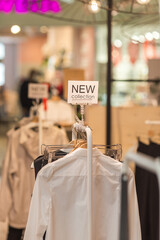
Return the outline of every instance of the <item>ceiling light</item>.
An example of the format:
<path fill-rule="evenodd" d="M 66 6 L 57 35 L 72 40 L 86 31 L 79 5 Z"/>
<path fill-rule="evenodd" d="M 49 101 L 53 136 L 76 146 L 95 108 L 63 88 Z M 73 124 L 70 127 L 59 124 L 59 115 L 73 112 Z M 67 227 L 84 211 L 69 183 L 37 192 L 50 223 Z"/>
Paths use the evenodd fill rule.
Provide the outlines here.
<path fill-rule="evenodd" d="M 153 33 L 152 31 L 153 38 L 156 39 L 156 40 L 160 38 L 160 34 L 156 31 L 154 31 Z"/>
<path fill-rule="evenodd" d="M 16 25 L 13 25 L 11 28 L 11 32 L 14 34 L 16 34 L 20 32 L 21 30 L 20 26 Z"/>
<path fill-rule="evenodd" d="M 92 13 L 96 13 L 100 11 L 100 2 L 97 0 L 93 0 L 89 1 L 88 7 L 89 11 L 94 12 Z"/>
<path fill-rule="evenodd" d="M 136 1 L 140 4 L 147 4 L 151 1 L 149 0 L 138 0 Z"/>
<path fill-rule="evenodd" d="M 40 32 L 43 33 L 47 33 L 48 31 L 48 27 L 46 26 L 41 26 L 40 28 Z"/>
<path fill-rule="evenodd" d="M 118 48 L 122 47 L 122 43 L 121 40 L 117 39 L 114 41 L 114 46 Z"/>
<path fill-rule="evenodd" d="M 134 35 L 133 35 L 131 39 L 132 39 L 132 43 L 137 44 L 138 44 L 139 40 L 138 36 Z"/>
<path fill-rule="evenodd" d="M 117 16 L 118 14 L 118 12 L 116 10 L 112 10 L 112 16 Z"/>
<path fill-rule="evenodd" d="M 145 36 L 144 35 L 140 35 L 139 37 L 139 41 L 140 43 L 144 43 L 145 41 Z"/>
<path fill-rule="evenodd" d="M 152 41 L 153 40 L 153 36 L 151 32 L 149 32 L 145 34 L 145 36 L 148 41 Z"/>

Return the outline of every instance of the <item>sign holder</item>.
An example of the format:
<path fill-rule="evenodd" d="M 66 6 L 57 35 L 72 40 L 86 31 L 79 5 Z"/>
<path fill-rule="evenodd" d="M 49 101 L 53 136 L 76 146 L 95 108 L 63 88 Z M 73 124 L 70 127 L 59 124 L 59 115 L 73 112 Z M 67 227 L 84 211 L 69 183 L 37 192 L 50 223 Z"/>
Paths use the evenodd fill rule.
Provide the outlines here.
<path fill-rule="evenodd" d="M 85 105 L 90 104 L 94 104 L 98 103 L 98 82 L 96 81 L 68 81 L 68 103 L 75 105 L 80 104 L 81 120 L 78 124 L 77 122 L 73 125 L 72 136 L 72 140 L 77 138 L 77 134 L 75 134 L 74 130 L 83 132 L 86 132 L 87 138 L 87 195 L 88 221 L 88 240 L 92 240 L 92 134 L 91 129 L 87 126 L 84 125 L 84 119 Z"/>
<path fill-rule="evenodd" d="M 41 112 L 38 110 L 38 106 L 40 102 L 40 99 L 45 99 L 43 98 L 47 99 L 48 97 L 48 86 L 45 84 L 41 84 L 35 83 L 37 84 L 31 83 L 28 86 L 28 98 L 34 99 L 35 97 L 36 101 L 36 104 L 38 120 L 39 139 L 39 144 L 38 142 L 39 148 L 39 156 L 41 153 L 41 148 L 43 135 L 42 128 L 43 127 L 42 124 Z"/>

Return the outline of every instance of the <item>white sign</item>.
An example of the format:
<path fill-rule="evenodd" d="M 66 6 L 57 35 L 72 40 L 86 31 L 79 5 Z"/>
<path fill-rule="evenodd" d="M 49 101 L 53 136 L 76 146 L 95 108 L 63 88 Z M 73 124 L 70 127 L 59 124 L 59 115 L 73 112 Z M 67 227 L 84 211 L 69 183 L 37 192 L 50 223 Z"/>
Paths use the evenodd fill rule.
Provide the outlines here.
<path fill-rule="evenodd" d="M 98 102 L 98 86 L 99 82 L 97 81 L 68 81 L 68 103 L 75 104 L 97 104 Z"/>
<path fill-rule="evenodd" d="M 32 83 L 30 83 L 28 87 L 28 98 L 39 99 L 48 98 L 48 86 L 46 84 L 42 84 L 36 83 L 38 84 Z"/>

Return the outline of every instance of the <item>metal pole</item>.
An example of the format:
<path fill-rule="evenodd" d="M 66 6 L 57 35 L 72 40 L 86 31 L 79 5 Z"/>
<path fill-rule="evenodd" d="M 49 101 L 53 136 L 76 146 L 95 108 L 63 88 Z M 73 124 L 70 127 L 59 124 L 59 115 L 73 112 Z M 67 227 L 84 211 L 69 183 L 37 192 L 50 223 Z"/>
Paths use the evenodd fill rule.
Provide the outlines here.
<path fill-rule="evenodd" d="M 87 195 L 88 203 L 87 201 L 88 209 L 88 240 L 92 240 L 92 133 L 90 128 L 88 127 L 85 128 L 87 135 Z"/>
<path fill-rule="evenodd" d="M 107 28 L 108 32 L 107 41 L 107 51 L 108 55 L 107 72 L 107 90 L 106 88 L 107 96 L 107 100 L 106 119 L 107 123 L 106 134 L 106 144 L 109 145 L 111 144 L 111 84 L 112 74 L 111 51 L 111 47 L 112 29 L 112 10 L 111 12 L 112 6 L 112 0 L 108 0 L 108 7 L 109 7 L 107 19 Z"/>

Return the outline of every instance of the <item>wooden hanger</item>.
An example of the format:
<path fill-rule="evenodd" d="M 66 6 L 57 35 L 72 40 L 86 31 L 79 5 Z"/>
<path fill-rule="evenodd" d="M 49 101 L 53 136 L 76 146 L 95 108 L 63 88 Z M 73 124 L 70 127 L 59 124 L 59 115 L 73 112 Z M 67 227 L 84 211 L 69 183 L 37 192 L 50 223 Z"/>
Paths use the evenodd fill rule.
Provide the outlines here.
<path fill-rule="evenodd" d="M 150 138 L 150 140 L 158 144 L 160 144 L 160 134 L 159 134 L 157 135 L 156 135 Z"/>
<path fill-rule="evenodd" d="M 86 149 L 87 147 L 87 141 L 81 145 L 80 148 L 82 148 Z"/>
<path fill-rule="evenodd" d="M 38 116 L 34 116 L 32 120 L 32 122 L 33 122 L 37 123 L 39 120 Z"/>
<path fill-rule="evenodd" d="M 75 151 L 77 148 L 81 148 L 81 145 L 82 147 L 85 143 L 86 145 L 86 140 L 81 139 L 77 139 L 77 144 L 76 144 L 71 152 Z M 84 146 L 84 148 L 85 148 L 85 147 Z"/>
<path fill-rule="evenodd" d="M 51 100 L 57 102 L 61 100 L 61 98 L 57 95 L 53 96 L 52 96 Z"/>

